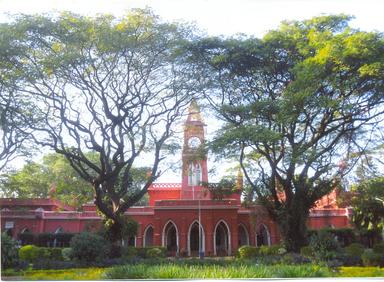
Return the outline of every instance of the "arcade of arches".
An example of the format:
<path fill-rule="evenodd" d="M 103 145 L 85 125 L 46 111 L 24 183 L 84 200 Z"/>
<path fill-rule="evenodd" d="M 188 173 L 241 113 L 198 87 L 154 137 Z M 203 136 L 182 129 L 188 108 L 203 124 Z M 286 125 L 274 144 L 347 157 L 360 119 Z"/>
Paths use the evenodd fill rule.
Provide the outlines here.
<path fill-rule="evenodd" d="M 280 243 L 280 235 L 276 226 L 267 215 L 261 206 L 256 206 L 249 208 L 242 207 L 240 198 L 243 182 L 241 172 L 237 179 L 237 191 L 219 200 L 214 200 L 209 192 L 200 184 L 208 181 L 207 156 L 202 156 L 198 149 L 205 140 L 205 124 L 202 118 L 197 103 L 192 101 L 184 127 L 184 139 L 182 153 L 181 183 L 155 183 L 148 189 L 149 199 L 149 205 L 141 207 L 131 207 L 125 214 L 138 222 L 139 226 L 137 236 L 124 239 L 123 245 L 142 247 L 155 246 L 164 246 L 170 255 L 182 254 L 196 257 L 201 251 L 207 256 L 222 256 L 233 255 L 240 246 L 245 245 L 259 246 Z M 76 211 L 72 208 L 52 199 L 0 199 L 1 211 L 1 228 L 16 239 L 21 232 L 42 233 L 53 233 L 57 232 L 76 233 L 91 230 L 96 230 L 101 224 L 101 219 L 92 203 L 84 205 L 81 212 Z M 308 223 L 310 228 L 319 228 L 328 226 L 341 227 L 348 226 L 349 222 L 350 210 L 337 207 L 335 191 L 320 200 L 318 206 L 311 211 Z"/>

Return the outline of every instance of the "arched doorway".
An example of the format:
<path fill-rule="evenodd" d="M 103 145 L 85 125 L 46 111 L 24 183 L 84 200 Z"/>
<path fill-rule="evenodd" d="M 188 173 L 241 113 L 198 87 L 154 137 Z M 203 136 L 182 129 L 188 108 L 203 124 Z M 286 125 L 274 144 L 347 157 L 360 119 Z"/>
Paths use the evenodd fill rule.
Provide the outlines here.
<path fill-rule="evenodd" d="M 245 226 L 243 224 L 239 224 L 238 227 L 238 246 L 240 247 L 245 245 L 249 245 L 249 236 Z"/>
<path fill-rule="evenodd" d="M 56 234 L 60 234 L 64 232 L 64 229 L 62 227 L 58 227 L 55 231 L 54 234 L 53 247 L 62 247 L 62 241 L 61 243 L 59 239 L 57 238 L 60 236 Z"/>
<path fill-rule="evenodd" d="M 263 246 L 261 245 L 270 246 L 271 244 L 270 234 L 268 229 L 266 225 L 262 224 L 260 224 L 256 234 L 257 236 L 257 246 Z"/>
<path fill-rule="evenodd" d="M 145 229 L 144 234 L 144 242 L 143 246 L 146 247 L 152 246 L 153 245 L 153 241 L 154 231 L 152 226 L 150 225 Z"/>
<path fill-rule="evenodd" d="M 136 247 L 136 236 L 132 235 L 130 235 L 127 239 L 127 246 L 134 247 Z"/>
<path fill-rule="evenodd" d="M 231 255 L 230 249 L 231 251 L 230 235 L 229 228 L 227 224 L 223 221 L 219 221 L 215 228 L 214 237 L 214 254 L 218 256 L 224 256 Z"/>
<path fill-rule="evenodd" d="M 167 251 L 170 256 L 175 256 L 178 252 L 178 233 L 176 225 L 171 221 L 170 221 L 164 226 L 163 233 L 163 247 L 166 247 Z"/>
<path fill-rule="evenodd" d="M 200 246 L 202 252 L 205 252 L 205 237 L 204 230 L 202 226 L 200 227 L 201 231 L 200 235 L 199 232 L 199 221 L 195 221 L 190 225 L 189 229 L 188 238 L 188 255 L 191 256 L 198 256 L 199 254 L 199 248 Z M 201 245 L 199 246 L 199 236 L 201 236 Z"/>

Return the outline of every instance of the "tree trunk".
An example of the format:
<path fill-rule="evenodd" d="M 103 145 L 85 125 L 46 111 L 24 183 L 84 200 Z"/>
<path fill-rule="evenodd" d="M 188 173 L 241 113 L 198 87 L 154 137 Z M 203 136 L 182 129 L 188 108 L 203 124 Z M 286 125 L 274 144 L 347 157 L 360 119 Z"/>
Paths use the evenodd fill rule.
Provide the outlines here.
<path fill-rule="evenodd" d="M 299 252 L 301 247 L 307 245 L 307 226 L 306 226 L 309 213 L 308 209 L 299 204 L 293 204 L 287 208 L 278 216 L 276 221 L 279 226 L 285 244 L 288 251 Z"/>

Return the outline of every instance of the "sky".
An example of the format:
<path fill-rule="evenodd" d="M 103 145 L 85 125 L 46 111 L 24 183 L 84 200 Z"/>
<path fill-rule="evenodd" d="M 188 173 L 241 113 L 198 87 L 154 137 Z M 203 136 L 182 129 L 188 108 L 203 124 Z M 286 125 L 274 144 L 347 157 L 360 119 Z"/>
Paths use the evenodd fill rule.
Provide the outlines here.
<path fill-rule="evenodd" d="M 269 30 L 277 28 L 281 20 L 300 20 L 323 14 L 334 14 L 343 13 L 353 15 L 357 18 L 350 25 L 367 31 L 374 30 L 384 31 L 384 24 L 383 15 L 384 1 L 380 0 L 260 0 L 0 0 L 0 21 L 6 20 L 6 13 L 24 13 L 28 14 L 35 13 L 46 13 L 65 10 L 91 16 L 100 13 L 107 13 L 120 16 L 132 8 L 138 8 L 151 7 L 156 14 L 169 21 L 179 20 L 196 23 L 198 27 L 205 31 L 210 35 L 229 35 L 239 33 L 244 33 L 260 37 Z"/>
<path fill-rule="evenodd" d="M 379 31 L 384 32 L 384 0 L 258 0 L 126 0 L 0 0 L 0 23 L 9 20 L 9 14 L 15 14 L 22 13 L 26 14 L 45 13 L 64 11 L 70 11 L 89 16 L 103 13 L 112 14 L 119 18 L 132 8 L 142 8 L 149 7 L 165 21 L 182 21 L 195 23 L 198 28 L 210 35 L 220 35 L 229 36 L 239 33 L 243 33 L 257 37 L 261 37 L 269 30 L 277 28 L 282 20 L 299 20 L 308 19 L 314 16 L 345 13 L 356 17 L 349 23 L 352 27 L 367 31 Z M 180 173 L 165 175 L 158 181 L 162 182 L 167 181 L 171 182 L 180 181 Z M 207 127 L 208 137 L 212 135 L 214 128 Z M 213 167 L 213 161 L 208 162 L 208 167 Z"/>

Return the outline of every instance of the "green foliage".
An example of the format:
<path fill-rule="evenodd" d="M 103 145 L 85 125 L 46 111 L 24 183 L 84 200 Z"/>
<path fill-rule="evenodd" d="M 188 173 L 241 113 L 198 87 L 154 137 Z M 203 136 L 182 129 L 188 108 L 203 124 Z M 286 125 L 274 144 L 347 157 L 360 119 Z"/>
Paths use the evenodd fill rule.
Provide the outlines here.
<path fill-rule="evenodd" d="M 376 253 L 384 255 L 384 243 L 382 242 L 380 243 L 374 244 L 373 247 L 373 251 Z"/>
<path fill-rule="evenodd" d="M 315 257 L 321 260 L 326 260 L 331 259 L 335 257 L 340 248 L 338 242 L 333 235 L 329 234 L 329 233 L 324 231 L 320 231 L 315 235 L 311 237 L 309 246 L 313 251 Z"/>
<path fill-rule="evenodd" d="M 33 245 L 28 245 L 21 247 L 19 250 L 19 255 L 20 259 L 33 263 L 35 261 L 43 255 L 43 249 Z"/>
<path fill-rule="evenodd" d="M 71 256 L 75 259 L 85 262 L 89 262 L 100 261 L 104 259 L 108 256 L 109 248 L 110 250 L 109 244 L 104 238 L 96 234 L 84 232 L 76 235 L 71 239 L 70 246 L 72 250 Z"/>
<path fill-rule="evenodd" d="M 384 258 L 383 254 L 376 253 L 371 249 L 366 249 L 362 255 L 361 256 L 362 261 L 364 266 L 382 266 L 384 262 Z"/>
<path fill-rule="evenodd" d="M 1 265 L 2 269 L 5 269 L 13 267 L 17 265 L 19 258 L 19 256 L 17 248 L 17 242 L 15 241 L 10 237 L 4 233 L 2 233 L 1 236 Z"/>
<path fill-rule="evenodd" d="M 92 188 L 91 184 L 82 179 L 78 174 L 71 166 L 68 160 L 62 155 L 55 153 L 44 155 L 40 162 L 30 162 L 26 164 L 19 170 L 3 174 L 3 180 L 0 184 L 1 191 L 4 191 L 6 197 L 31 198 L 46 198 L 50 196 L 70 205 L 79 208 L 85 203 L 90 201 L 93 197 Z M 91 158 L 95 158 L 96 154 L 88 153 L 87 156 Z"/>
<path fill-rule="evenodd" d="M 28 245 L 21 247 L 19 250 L 19 257 L 23 260 L 33 263 L 37 261 L 38 260 L 50 260 L 59 261 L 63 260 L 62 252 L 62 248 L 57 248 L 39 247 L 32 245 Z"/>
<path fill-rule="evenodd" d="M 312 248 L 309 246 L 305 246 L 300 249 L 300 254 L 306 257 L 313 257 L 314 255 Z"/>
<path fill-rule="evenodd" d="M 351 204 L 353 208 L 353 216 L 352 220 L 356 227 L 361 230 L 371 230 L 379 232 L 382 230 L 382 219 L 384 216 L 384 206 L 382 202 L 376 199 L 384 199 L 384 191 L 382 188 L 384 184 L 384 177 L 378 177 L 370 179 L 364 180 L 357 184 L 351 187 L 351 191 L 353 196 L 351 200 Z"/>
<path fill-rule="evenodd" d="M 44 254 L 42 258 L 45 259 L 61 261 L 63 260 L 62 249 L 63 248 L 43 248 L 44 250 Z"/>
<path fill-rule="evenodd" d="M 278 245 L 266 246 L 264 245 L 259 248 L 259 254 L 263 256 L 268 255 L 275 255 L 284 254 L 286 251 L 282 246 Z M 283 251 L 285 250 L 285 252 Z"/>
<path fill-rule="evenodd" d="M 136 247 L 132 247 L 130 246 L 128 247 L 123 249 L 123 251 L 122 256 L 125 257 L 134 257 L 138 255 L 138 249 Z"/>
<path fill-rule="evenodd" d="M 194 69 L 187 63 L 183 47 L 194 37 L 194 30 L 185 24 L 164 22 L 149 9 L 133 9 L 119 19 L 107 14 L 88 17 L 71 13 L 62 13 L 58 15 L 16 15 L 13 21 L 0 26 L 6 33 L 3 54 L 15 49 L 20 50 L 15 57 L 15 63 L 6 60 L 5 64 L 15 67 L 23 79 L 23 83 L 13 82 L 13 86 L 25 100 L 36 101 L 34 105 L 38 112 L 43 114 L 45 123 L 35 127 L 34 142 L 49 147 L 65 157 L 80 177 L 88 183 L 76 190 L 70 185 L 73 178 L 65 178 L 63 183 L 56 183 L 56 190 L 67 196 L 66 202 L 80 202 L 83 196 L 95 196 L 95 204 L 108 219 L 115 220 L 144 196 L 148 187 L 159 175 L 159 163 L 167 153 L 172 151 L 173 124 L 179 120 L 194 94 L 198 92 L 196 82 L 191 79 Z M 149 152 L 146 157 L 153 167 L 142 169 L 137 177 L 137 166 L 142 164 L 141 154 Z M 114 222 L 116 234 L 112 236 L 114 241 L 119 240 L 122 224 Z M 96 152 L 96 163 L 87 152 Z M 41 194 L 48 195 L 47 187 L 43 188 Z M 29 123 L 35 125 L 34 120 L 25 118 Z"/>
<path fill-rule="evenodd" d="M 234 193 L 241 193 L 241 191 L 238 191 L 236 186 L 236 182 L 235 178 L 231 177 L 233 178 L 223 178 L 217 183 L 203 183 L 204 186 L 207 187 L 213 198 L 213 199 L 222 200 L 224 197 L 232 195 Z"/>
<path fill-rule="evenodd" d="M 255 257 L 259 254 L 259 249 L 256 247 L 244 245 L 245 246 L 241 246 L 238 250 L 239 258 L 243 259 L 247 259 Z"/>
<path fill-rule="evenodd" d="M 74 269 L 58 270 L 47 270 L 29 271 L 23 276 L 23 280 L 52 280 L 50 281 L 59 280 L 80 280 L 82 281 L 101 280 L 102 276 L 105 270 L 104 268 L 85 268 L 83 269 L 79 268 Z"/>
<path fill-rule="evenodd" d="M 146 253 L 147 257 L 150 258 L 157 258 L 164 257 L 164 253 L 160 248 L 152 247 L 154 248 L 150 248 Z"/>
<path fill-rule="evenodd" d="M 280 263 L 283 264 L 295 265 L 302 264 L 310 263 L 312 261 L 306 256 L 295 253 L 287 253 L 283 255 Z"/>
<path fill-rule="evenodd" d="M 315 202 L 335 188 L 338 175 L 346 169 L 335 165 L 342 156 L 361 151 L 360 140 L 365 143 L 365 135 L 375 127 L 367 124 L 378 114 L 382 114 L 384 83 L 382 76 L 384 72 L 384 45 L 383 34 L 378 32 L 364 32 L 350 28 L 347 23 L 351 18 L 344 15 L 314 17 L 310 20 L 284 22 L 278 29 L 270 31 L 261 39 L 240 37 L 227 39 L 209 38 L 196 43 L 193 47 L 200 72 L 211 81 L 207 97 L 225 123 L 217 133 L 211 145 L 213 151 L 223 157 L 234 157 L 240 161 L 251 186 L 254 199 L 264 205 L 270 216 L 278 223 L 287 249 L 297 251 L 306 243 L 306 223 L 309 212 Z M 287 197 L 278 197 L 284 191 Z"/>
<path fill-rule="evenodd" d="M 270 278 L 309 277 L 324 277 L 331 276 L 331 272 L 326 267 L 314 265 L 287 265 L 271 266 L 248 264 L 250 265 L 242 264 L 239 265 L 227 263 L 226 265 L 199 265 L 177 264 L 169 263 L 171 264 L 164 264 L 150 265 L 142 264 L 119 266 L 107 269 L 104 276 L 105 279 L 197 279 L 209 279 L 260 278 Z"/>
<path fill-rule="evenodd" d="M 377 267 L 339 267 L 338 270 L 337 276 L 340 277 L 384 277 L 384 269 Z"/>
<path fill-rule="evenodd" d="M 61 250 L 61 254 L 64 261 L 71 261 L 72 257 L 72 249 L 70 248 L 64 248 Z"/>
<path fill-rule="evenodd" d="M 345 251 L 347 255 L 352 256 L 361 257 L 364 251 L 364 246 L 362 244 L 358 243 L 353 243 L 346 247 L 345 246 Z"/>
<path fill-rule="evenodd" d="M 138 223 L 131 218 L 128 218 L 123 215 L 122 215 L 118 217 L 118 220 L 111 220 L 113 219 L 104 218 L 104 223 L 100 233 L 103 237 L 112 242 L 114 242 L 123 238 L 128 238 L 136 235 L 137 233 L 138 227 Z"/>

